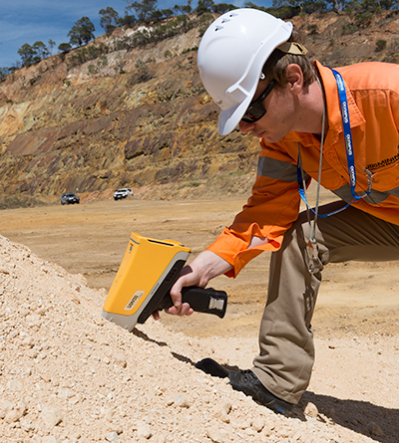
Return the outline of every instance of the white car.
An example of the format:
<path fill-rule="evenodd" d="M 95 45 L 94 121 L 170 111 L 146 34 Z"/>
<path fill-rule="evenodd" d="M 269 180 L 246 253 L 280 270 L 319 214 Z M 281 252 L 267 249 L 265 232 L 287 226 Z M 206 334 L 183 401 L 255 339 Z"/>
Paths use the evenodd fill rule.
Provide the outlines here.
<path fill-rule="evenodd" d="M 116 190 L 114 193 L 114 200 L 117 200 L 125 198 L 129 196 L 133 196 L 133 191 L 129 188 L 123 188 Z"/>

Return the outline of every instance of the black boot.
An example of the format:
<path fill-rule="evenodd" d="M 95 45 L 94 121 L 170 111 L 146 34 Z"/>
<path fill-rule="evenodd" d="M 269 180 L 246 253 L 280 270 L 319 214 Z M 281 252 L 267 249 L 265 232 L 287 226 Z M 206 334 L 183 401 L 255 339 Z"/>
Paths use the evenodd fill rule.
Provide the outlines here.
<path fill-rule="evenodd" d="M 210 375 L 222 378 L 229 378 L 231 386 L 236 390 L 243 392 L 247 395 L 252 397 L 256 401 L 274 411 L 274 412 L 286 415 L 292 410 L 293 404 L 287 402 L 277 397 L 266 389 L 254 373 L 250 370 L 229 371 L 214 360 L 210 358 L 206 358 L 196 363 L 195 367 Z"/>
<path fill-rule="evenodd" d="M 291 411 L 293 406 L 292 404 L 280 399 L 266 389 L 254 373 L 250 370 L 241 370 L 237 372 L 230 371 L 228 374 L 231 386 L 236 390 L 244 392 L 247 395 L 252 397 L 256 401 L 262 404 L 277 413 L 286 415 Z"/>

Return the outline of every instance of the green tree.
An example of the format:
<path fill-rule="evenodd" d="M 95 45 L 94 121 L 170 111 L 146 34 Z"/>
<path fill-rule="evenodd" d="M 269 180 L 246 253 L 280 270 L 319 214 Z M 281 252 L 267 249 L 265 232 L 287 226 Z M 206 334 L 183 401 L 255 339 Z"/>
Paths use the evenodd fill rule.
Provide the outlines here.
<path fill-rule="evenodd" d="M 125 15 L 124 17 L 119 19 L 118 21 L 118 25 L 121 26 L 130 26 L 136 23 L 136 19 L 134 15 Z"/>
<path fill-rule="evenodd" d="M 382 0 L 378 3 L 380 3 L 380 7 L 386 10 L 394 9 L 396 7 L 397 10 L 398 2 L 397 0 Z"/>
<path fill-rule="evenodd" d="M 246 8 L 258 9 L 259 10 L 265 11 L 266 9 L 266 8 L 259 6 L 251 2 L 246 2 L 245 5 Z M 274 3 L 273 4 L 274 6 Z"/>
<path fill-rule="evenodd" d="M 333 10 L 335 10 L 338 14 L 342 14 L 345 11 L 346 7 L 346 0 L 333 0 Z"/>
<path fill-rule="evenodd" d="M 39 41 L 38 41 L 33 44 L 32 48 L 37 56 L 41 60 L 49 56 L 50 54 L 46 46 L 43 42 Z"/>
<path fill-rule="evenodd" d="M 166 18 L 168 18 L 172 16 L 173 16 L 173 11 L 170 9 L 163 9 L 162 11 L 161 9 L 162 16 Z"/>
<path fill-rule="evenodd" d="M 60 52 L 65 54 L 71 50 L 72 50 L 72 47 L 70 43 L 63 43 L 58 46 L 58 49 Z"/>
<path fill-rule="evenodd" d="M 175 5 L 173 9 L 174 9 L 176 13 L 189 14 L 192 12 L 192 5 L 191 7 L 192 0 L 187 0 L 187 5 Z"/>
<path fill-rule="evenodd" d="M 147 63 L 139 59 L 135 64 L 135 66 L 139 74 L 138 77 L 138 83 L 143 83 L 151 79 L 151 74 L 149 73 L 149 69 Z"/>
<path fill-rule="evenodd" d="M 68 36 L 70 39 L 70 45 L 81 46 L 88 43 L 95 38 L 94 34 L 95 28 L 93 24 L 88 17 L 83 17 L 77 21 L 68 34 Z"/>
<path fill-rule="evenodd" d="M 10 72 L 10 69 L 6 67 L 0 67 L 0 81 L 4 79 Z"/>
<path fill-rule="evenodd" d="M 154 14 L 156 10 L 157 0 L 144 0 L 132 2 L 131 0 L 126 0 L 129 5 L 125 9 L 129 11 L 133 9 L 138 17 L 138 21 L 143 22 L 148 22 Z"/>
<path fill-rule="evenodd" d="M 102 9 L 99 11 L 100 19 L 100 26 L 104 29 L 106 33 L 109 33 L 113 31 L 118 25 L 119 20 L 120 20 L 119 14 L 111 7 L 107 7 L 106 9 Z"/>
<path fill-rule="evenodd" d="M 275 15 L 281 18 L 286 19 L 287 19 L 299 14 L 301 11 L 299 2 L 295 0 L 273 0 L 272 4 L 275 11 Z"/>
<path fill-rule="evenodd" d="M 376 47 L 375 51 L 378 52 L 379 52 L 385 49 L 386 47 L 387 41 L 382 39 L 378 39 L 376 43 Z"/>
<path fill-rule="evenodd" d="M 23 66 L 27 67 L 35 63 L 36 51 L 34 50 L 32 46 L 27 43 L 26 43 L 17 51 L 21 58 Z"/>
<path fill-rule="evenodd" d="M 196 13 L 200 15 L 204 13 L 208 13 L 211 12 L 212 8 L 213 8 L 214 4 L 213 0 L 198 0 L 197 8 L 195 9 Z"/>
<path fill-rule="evenodd" d="M 53 47 L 56 45 L 56 41 L 55 43 L 52 39 L 49 39 L 48 43 L 50 55 L 52 55 L 52 51 Z"/>
<path fill-rule="evenodd" d="M 223 3 L 219 3 L 221 4 L 216 4 L 212 6 L 212 10 L 214 13 L 223 14 L 227 12 L 232 10 L 237 9 L 237 7 L 231 4 Z"/>

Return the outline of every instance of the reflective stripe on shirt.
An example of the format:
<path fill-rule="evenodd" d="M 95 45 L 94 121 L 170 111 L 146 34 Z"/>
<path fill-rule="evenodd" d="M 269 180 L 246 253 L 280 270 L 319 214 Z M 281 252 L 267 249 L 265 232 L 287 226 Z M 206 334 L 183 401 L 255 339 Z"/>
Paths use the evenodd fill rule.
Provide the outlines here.
<path fill-rule="evenodd" d="M 399 198 L 399 187 L 382 192 L 377 190 L 372 189 L 370 194 L 363 199 L 368 203 L 376 205 L 384 201 L 391 195 Z M 336 190 L 332 190 L 333 193 L 339 197 L 344 201 L 349 203 L 353 199 L 350 186 L 351 185 L 347 184 Z"/>
<path fill-rule="evenodd" d="M 297 172 L 296 165 L 286 162 L 267 157 L 260 157 L 258 161 L 257 174 L 259 176 L 267 177 L 273 179 L 280 180 L 288 182 L 297 182 Z M 306 173 L 304 179 L 306 182 L 309 177 Z"/>

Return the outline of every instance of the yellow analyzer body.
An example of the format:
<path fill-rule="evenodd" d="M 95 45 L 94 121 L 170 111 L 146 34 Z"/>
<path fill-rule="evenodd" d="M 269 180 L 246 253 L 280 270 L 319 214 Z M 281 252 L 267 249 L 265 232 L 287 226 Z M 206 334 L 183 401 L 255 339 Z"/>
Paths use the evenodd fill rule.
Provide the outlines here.
<path fill-rule="evenodd" d="M 192 250 L 178 242 L 169 240 L 158 240 L 144 237 L 136 233 L 132 233 L 123 259 L 109 292 L 103 307 L 102 316 L 107 319 L 131 331 L 137 323 L 143 323 L 157 308 L 160 301 L 169 291 Z"/>

